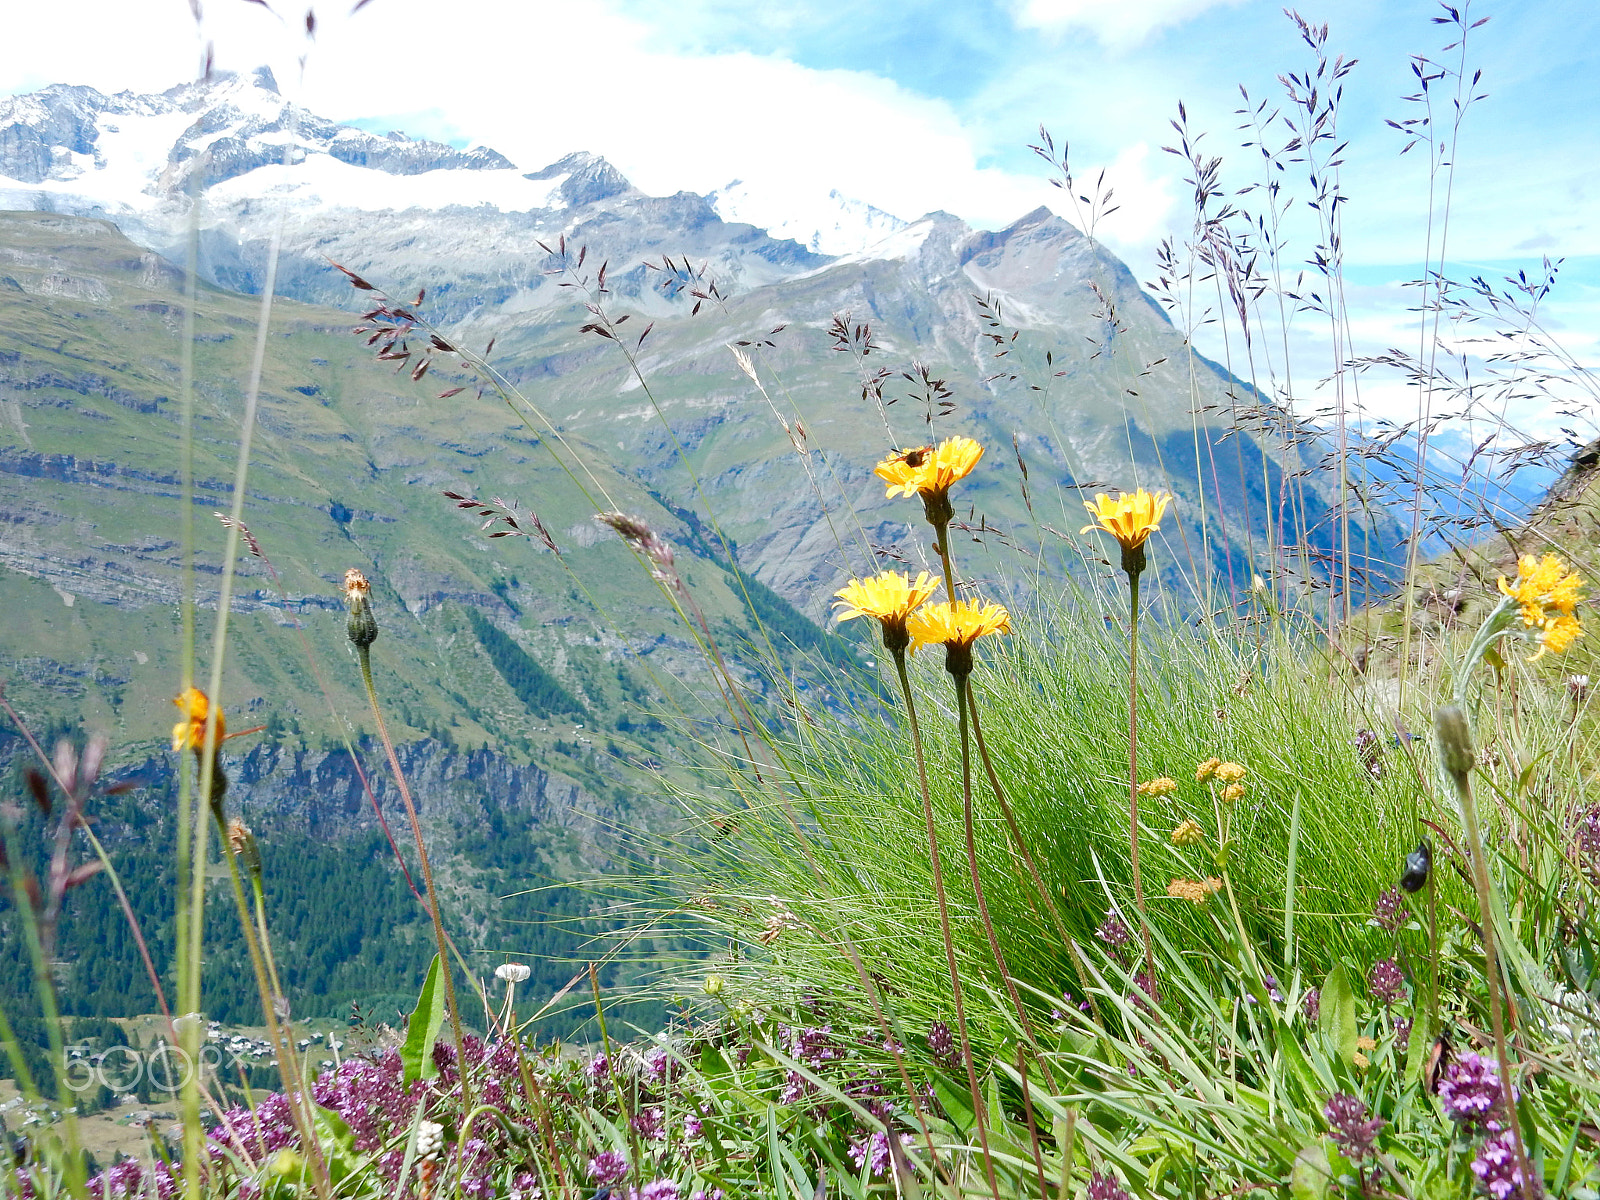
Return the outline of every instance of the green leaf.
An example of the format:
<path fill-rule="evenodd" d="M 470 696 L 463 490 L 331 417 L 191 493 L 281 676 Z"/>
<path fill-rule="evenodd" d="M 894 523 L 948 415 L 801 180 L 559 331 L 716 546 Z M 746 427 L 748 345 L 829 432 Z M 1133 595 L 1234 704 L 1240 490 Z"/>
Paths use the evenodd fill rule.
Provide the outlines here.
<path fill-rule="evenodd" d="M 1332 1177 L 1332 1172 L 1324 1143 L 1319 1139 L 1305 1145 L 1295 1156 L 1290 1178 L 1290 1190 L 1293 1200 L 1326 1200 Z"/>
<path fill-rule="evenodd" d="M 1354 995 L 1344 962 L 1336 964 L 1325 980 L 1321 990 L 1319 1030 L 1330 1053 L 1345 1063 L 1353 1063 L 1357 1047 L 1357 1031 Z"/>
<path fill-rule="evenodd" d="M 975 1116 L 969 1089 L 962 1087 L 958 1087 L 943 1074 L 937 1074 L 934 1079 L 934 1089 L 937 1100 L 950 1120 L 964 1135 L 974 1127 Z"/>
<path fill-rule="evenodd" d="M 438 1074 L 432 1051 L 443 1025 L 445 1013 L 440 957 L 436 954 L 432 961 L 415 1009 L 408 1022 L 407 1038 L 400 1052 L 404 1073 L 404 1082 L 408 1084 L 418 1080 L 431 1078 Z"/>

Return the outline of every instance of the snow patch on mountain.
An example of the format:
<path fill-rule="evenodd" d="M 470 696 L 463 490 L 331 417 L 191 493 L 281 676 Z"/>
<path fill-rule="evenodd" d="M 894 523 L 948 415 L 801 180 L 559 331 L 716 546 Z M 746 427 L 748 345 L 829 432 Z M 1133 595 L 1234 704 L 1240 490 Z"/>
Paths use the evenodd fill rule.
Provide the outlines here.
<path fill-rule="evenodd" d="M 828 255 L 855 255 L 907 226 L 907 222 L 870 204 L 844 196 L 836 188 L 823 193 L 755 191 L 743 180 L 735 180 L 707 196 L 717 214 L 726 221 L 745 222 L 766 230 L 770 236 L 793 239 L 813 252 Z"/>

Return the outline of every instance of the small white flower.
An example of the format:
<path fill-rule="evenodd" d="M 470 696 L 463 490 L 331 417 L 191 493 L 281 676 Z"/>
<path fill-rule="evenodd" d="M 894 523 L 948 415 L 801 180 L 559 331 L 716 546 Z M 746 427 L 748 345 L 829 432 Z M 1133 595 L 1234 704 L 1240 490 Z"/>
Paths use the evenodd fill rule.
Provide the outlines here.
<path fill-rule="evenodd" d="M 529 966 L 519 963 L 506 963 L 497 967 L 494 973 L 497 978 L 509 984 L 515 984 L 523 982 L 530 978 L 531 970 Z"/>

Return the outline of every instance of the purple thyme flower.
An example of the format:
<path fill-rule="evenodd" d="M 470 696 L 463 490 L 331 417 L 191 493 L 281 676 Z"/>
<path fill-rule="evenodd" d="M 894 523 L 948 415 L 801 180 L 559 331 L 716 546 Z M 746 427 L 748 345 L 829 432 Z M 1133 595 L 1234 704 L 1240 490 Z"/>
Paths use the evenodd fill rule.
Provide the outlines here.
<path fill-rule="evenodd" d="M 602 1187 L 618 1182 L 627 1175 L 629 1168 L 627 1161 L 620 1152 L 608 1150 L 600 1153 L 588 1163 L 588 1173 L 590 1178 L 597 1186 Z"/>
<path fill-rule="evenodd" d="M 690 1114 L 684 1120 L 684 1136 L 690 1140 L 701 1136 L 703 1129 L 703 1124 L 701 1118 Z"/>
<path fill-rule="evenodd" d="M 649 1141 L 660 1140 L 665 1137 L 664 1116 L 662 1107 L 648 1107 L 641 1110 L 631 1118 L 630 1124 L 643 1140 Z"/>
<path fill-rule="evenodd" d="M 1368 981 L 1369 991 L 1373 998 L 1388 1007 L 1405 998 L 1404 976 L 1396 960 L 1392 958 L 1385 958 L 1373 964 Z"/>
<path fill-rule="evenodd" d="M 849 1153 L 858 1170 L 864 1166 L 868 1168 L 872 1177 L 886 1176 L 893 1162 L 888 1136 L 880 1130 L 858 1140 L 852 1140 L 849 1145 Z M 910 1134 L 903 1132 L 900 1136 L 902 1147 L 909 1147 L 913 1140 Z"/>
<path fill-rule="evenodd" d="M 1131 939 L 1131 931 L 1116 912 L 1109 912 L 1096 931 L 1096 936 L 1116 953 L 1128 945 Z"/>
<path fill-rule="evenodd" d="M 1269 998 L 1276 1003 L 1284 1003 L 1284 997 L 1280 990 L 1280 985 L 1275 976 L 1269 973 L 1264 976 L 1264 981 Z"/>
<path fill-rule="evenodd" d="M 597 1086 L 604 1084 L 609 1077 L 610 1071 L 610 1065 L 608 1056 L 602 1052 L 595 1055 L 593 1059 L 584 1066 L 583 1071 L 588 1080 Z"/>
<path fill-rule="evenodd" d="M 1308 1022 L 1317 1022 L 1320 1015 L 1320 988 L 1310 988 L 1304 994 L 1301 1002 L 1303 1014 Z"/>
<path fill-rule="evenodd" d="M 1131 1200 L 1130 1196 L 1121 1186 L 1115 1175 L 1092 1171 L 1087 1191 L 1087 1200 Z"/>
<path fill-rule="evenodd" d="M 1373 909 L 1373 920 L 1384 930 L 1391 933 L 1397 932 L 1410 918 L 1410 913 L 1404 902 L 1402 894 L 1399 889 L 1391 886 L 1381 894 Z"/>
<path fill-rule="evenodd" d="M 1504 1102 L 1503 1090 L 1496 1062 L 1472 1052 L 1468 1052 L 1451 1061 L 1438 1085 L 1437 1092 L 1448 1116 L 1469 1129 L 1483 1126 L 1502 1109 Z"/>
<path fill-rule="evenodd" d="M 1324 1107 L 1324 1115 L 1328 1122 L 1333 1140 L 1346 1157 L 1356 1162 L 1375 1156 L 1375 1138 L 1386 1123 L 1383 1119 L 1369 1116 L 1368 1105 L 1356 1096 L 1341 1092 L 1335 1094 Z"/>
<path fill-rule="evenodd" d="M 1527 1200 L 1543 1195 L 1537 1178 L 1533 1179 L 1531 1189 L 1526 1187 L 1521 1172 L 1517 1166 L 1512 1132 L 1508 1129 L 1491 1134 L 1484 1142 L 1471 1166 L 1473 1172 L 1483 1184 L 1492 1200 Z"/>
<path fill-rule="evenodd" d="M 671 1180 L 661 1179 L 647 1184 L 644 1188 L 635 1193 L 637 1200 L 679 1200 L 679 1189 L 677 1183 Z"/>
<path fill-rule="evenodd" d="M 691 1200 L 726 1200 L 724 1191 L 719 1188 L 714 1188 L 709 1192 L 702 1190 L 698 1190 L 691 1196 Z"/>

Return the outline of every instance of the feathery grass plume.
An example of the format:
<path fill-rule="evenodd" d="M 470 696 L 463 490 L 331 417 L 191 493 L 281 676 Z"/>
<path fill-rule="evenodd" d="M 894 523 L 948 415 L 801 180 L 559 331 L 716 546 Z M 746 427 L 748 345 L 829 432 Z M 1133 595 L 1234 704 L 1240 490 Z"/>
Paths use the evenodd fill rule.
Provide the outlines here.
<path fill-rule="evenodd" d="M 1155 967 L 1140 867 L 1140 842 L 1138 760 L 1138 636 L 1140 609 L 1140 577 L 1147 564 L 1145 544 L 1152 532 L 1156 531 L 1172 499 L 1166 492 L 1153 495 L 1142 488 L 1115 499 L 1101 492 L 1093 502 L 1083 501 L 1093 520 L 1080 531 L 1080 536 L 1097 529 L 1111 534 L 1121 548 L 1121 566 L 1127 580 L 1130 606 L 1128 712 L 1129 776 L 1129 853 L 1135 900 L 1148 975 L 1153 983 Z"/>

